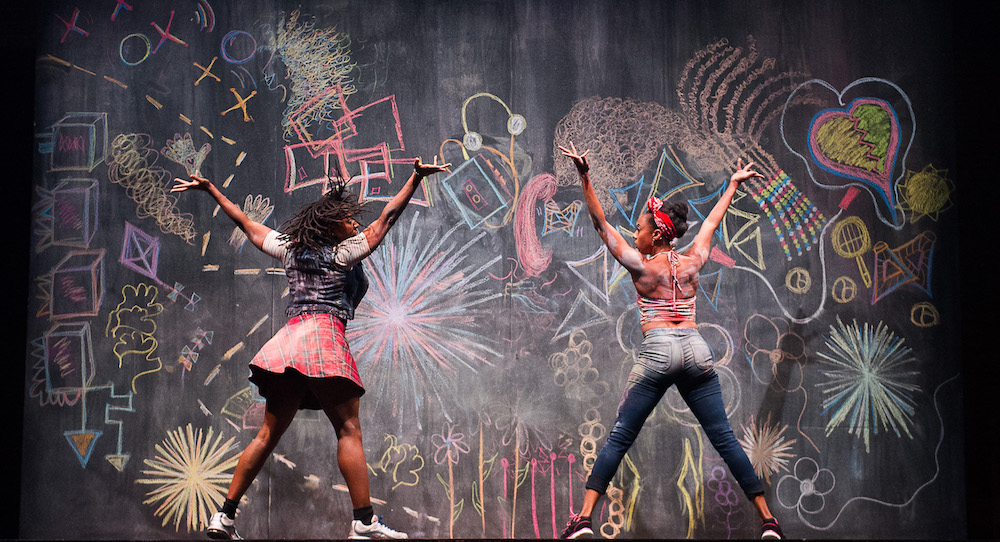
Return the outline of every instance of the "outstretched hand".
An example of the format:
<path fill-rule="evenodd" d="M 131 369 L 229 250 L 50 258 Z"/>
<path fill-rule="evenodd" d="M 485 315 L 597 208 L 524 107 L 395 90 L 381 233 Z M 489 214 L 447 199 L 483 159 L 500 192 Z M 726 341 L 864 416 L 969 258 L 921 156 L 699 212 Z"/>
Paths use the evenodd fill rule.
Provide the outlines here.
<path fill-rule="evenodd" d="M 419 157 L 414 160 L 414 170 L 419 176 L 424 177 L 444 171 L 452 165 L 449 163 L 438 165 L 437 162 L 437 155 L 435 155 L 433 163 L 430 164 L 422 163 Z"/>
<path fill-rule="evenodd" d="M 751 161 L 746 166 L 742 166 L 742 159 L 739 157 L 737 164 L 737 171 L 733 173 L 730 180 L 734 183 L 738 184 L 752 177 L 760 178 L 764 178 L 762 174 L 752 169 L 754 167 L 755 163 Z"/>
<path fill-rule="evenodd" d="M 589 171 L 589 164 L 586 157 L 589 152 L 589 150 L 579 153 L 577 151 L 574 144 L 570 141 L 570 148 L 568 149 L 562 146 L 558 147 L 564 156 L 570 157 L 573 161 L 580 175 Z"/>
<path fill-rule="evenodd" d="M 174 180 L 176 184 L 170 190 L 171 193 L 178 192 L 182 192 L 191 189 L 206 189 L 210 183 L 208 179 L 192 174 L 191 176 L 191 180 L 186 180 L 179 178 L 175 178 Z"/>

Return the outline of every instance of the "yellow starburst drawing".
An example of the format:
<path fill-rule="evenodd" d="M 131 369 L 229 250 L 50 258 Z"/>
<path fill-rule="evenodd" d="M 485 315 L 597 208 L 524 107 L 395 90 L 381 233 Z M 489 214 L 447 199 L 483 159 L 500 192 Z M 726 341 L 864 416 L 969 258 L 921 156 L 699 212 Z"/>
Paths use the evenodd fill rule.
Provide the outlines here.
<path fill-rule="evenodd" d="M 770 476 L 781 471 L 788 471 L 787 465 L 789 460 L 796 456 L 791 452 L 792 446 L 796 441 L 795 439 L 786 441 L 784 433 L 788 425 L 772 424 L 769 413 L 767 420 L 759 427 L 752 416 L 749 422 L 749 427 L 744 427 L 744 438 L 739 441 L 746 452 L 758 476 L 763 477 L 770 484 Z"/>
<path fill-rule="evenodd" d="M 183 522 L 187 532 L 201 528 L 225 498 L 225 493 L 232 476 L 228 471 L 234 468 L 240 456 L 240 452 L 232 453 L 237 447 L 234 437 L 220 444 L 223 435 L 214 436 L 213 430 L 209 428 L 206 436 L 201 429 L 195 431 L 190 424 L 168 433 L 165 439 L 155 447 L 157 454 L 154 458 L 143 460 L 150 469 L 141 472 L 149 478 L 138 479 L 135 483 L 157 486 L 149 492 L 143 504 L 158 505 L 153 515 L 163 518 L 162 526 L 172 522 L 176 532 Z"/>
<path fill-rule="evenodd" d="M 926 216 L 937 222 L 940 213 L 952 207 L 953 203 L 950 196 L 955 187 L 953 182 L 947 178 L 948 169 L 941 170 L 934 168 L 932 164 L 928 164 L 920 171 L 907 170 L 903 181 L 899 186 L 900 197 L 899 206 L 903 211 L 912 211 L 911 223 L 915 223 Z"/>

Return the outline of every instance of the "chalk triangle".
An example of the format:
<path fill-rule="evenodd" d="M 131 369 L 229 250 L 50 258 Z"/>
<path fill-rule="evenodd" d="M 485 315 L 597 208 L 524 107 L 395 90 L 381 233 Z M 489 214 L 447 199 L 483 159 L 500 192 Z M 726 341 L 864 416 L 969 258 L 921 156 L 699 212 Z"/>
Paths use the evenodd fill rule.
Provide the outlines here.
<path fill-rule="evenodd" d="M 631 185 L 621 188 L 613 188 L 608 190 L 611 195 L 615 205 L 618 210 L 628 221 L 630 225 L 635 226 L 639 214 L 641 214 L 641 203 L 644 203 L 639 195 L 644 181 L 644 174 L 639 180 Z M 631 208 L 626 210 L 626 205 Z"/>
<path fill-rule="evenodd" d="M 700 275 L 699 280 L 698 287 L 702 292 L 713 308 L 718 312 L 718 295 L 721 282 L 721 277 L 722 269 L 713 273 Z"/>
<path fill-rule="evenodd" d="M 898 257 L 894 251 L 890 250 L 885 242 L 878 242 L 873 249 L 875 259 L 873 283 L 873 294 L 872 303 L 875 303 L 902 285 L 917 280 L 914 275 Z"/>
<path fill-rule="evenodd" d="M 607 303 L 609 303 L 608 289 L 609 285 L 608 260 L 608 251 L 606 246 L 602 246 L 598 251 L 584 259 L 576 261 L 567 261 L 566 264 L 569 270 L 582 280 L 584 283 Z"/>
<path fill-rule="evenodd" d="M 735 239 L 727 248 L 733 249 L 746 257 L 748 261 L 759 269 L 764 270 L 766 266 L 764 262 L 760 228 L 757 227 L 749 234 L 737 241 Z"/>
<path fill-rule="evenodd" d="M 105 456 L 105 458 L 111 465 L 115 467 L 118 472 L 122 472 L 127 464 L 130 458 L 130 454 L 110 454 Z"/>
<path fill-rule="evenodd" d="M 611 318 L 587 297 L 583 292 L 579 292 L 577 297 L 574 302 L 567 315 L 559 326 L 550 342 L 554 342 L 561 337 L 568 336 L 575 329 L 581 329 L 604 323 L 610 322 Z"/>
<path fill-rule="evenodd" d="M 76 454 L 81 466 L 86 467 L 97 440 L 101 435 L 103 431 L 91 430 L 77 430 L 75 431 L 65 431 L 64 435 L 73 450 Z"/>

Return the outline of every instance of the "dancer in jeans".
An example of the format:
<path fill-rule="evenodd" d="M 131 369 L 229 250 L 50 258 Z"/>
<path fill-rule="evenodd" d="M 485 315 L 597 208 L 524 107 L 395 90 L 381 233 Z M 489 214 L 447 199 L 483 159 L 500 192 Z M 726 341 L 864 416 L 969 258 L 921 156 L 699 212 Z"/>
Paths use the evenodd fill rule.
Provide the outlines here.
<path fill-rule="evenodd" d="M 599 453 L 586 484 L 586 492 L 580 513 L 572 515 L 562 534 L 563 539 L 592 536 L 591 515 L 645 421 L 670 386 L 675 385 L 709 439 L 755 507 L 762 521 L 761 538 L 780 539 L 783 535 L 763 496 L 763 488 L 746 454 L 734 436 L 726 414 L 718 377 L 713 368 L 710 348 L 699 333 L 695 318 L 695 304 L 699 271 L 708 259 L 712 236 L 724 217 L 739 184 L 750 177 L 761 177 L 750 162 L 745 168 L 739 160 L 727 187 L 701 227 L 689 251 L 681 255 L 673 249 L 673 241 L 687 231 L 687 207 L 685 203 L 666 204 L 652 196 L 639 218 L 633 238 L 634 250 L 618 231 L 608 223 L 589 179 L 587 152 L 578 153 L 571 142 L 569 149 L 559 146 L 563 154 L 573 160 L 579 173 L 588 209 L 595 228 L 615 259 L 630 272 L 635 287 L 643 334 L 643 340 L 638 358 L 629 375 L 618 410 L 616 421 Z"/>
<path fill-rule="evenodd" d="M 341 184 L 318 200 L 304 207 L 283 226 L 281 233 L 252 220 L 208 180 L 194 175 L 189 182 L 178 178 L 171 192 L 181 192 L 191 189 L 206 190 L 258 249 L 284 262 L 290 289 L 287 324 L 272 337 L 250 361 L 251 378 L 266 401 L 264 425 L 240 456 L 222 508 L 210 520 L 205 533 L 212 539 L 241 539 L 235 528 L 236 507 L 299 409 L 322 409 L 332 423 L 337 439 L 337 463 L 347 485 L 354 512 L 348 539 L 390 538 L 399 540 L 408 536 L 386 526 L 373 511 L 369 493 L 369 480 L 359 418 L 359 399 L 365 392 L 345 337 L 345 326 L 366 292 L 368 284 L 361 263 L 380 243 L 397 220 L 423 178 L 446 169 L 451 164 L 437 165 L 436 157 L 432 165 L 414 161 L 414 171 L 376 220 L 362 230 L 355 218 L 363 211 Z"/>

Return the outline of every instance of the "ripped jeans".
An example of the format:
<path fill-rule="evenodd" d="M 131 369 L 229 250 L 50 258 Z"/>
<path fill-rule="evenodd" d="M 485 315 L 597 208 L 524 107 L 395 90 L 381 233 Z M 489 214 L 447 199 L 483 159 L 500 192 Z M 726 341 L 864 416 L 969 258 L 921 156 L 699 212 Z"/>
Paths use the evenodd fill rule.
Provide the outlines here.
<path fill-rule="evenodd" d="M 645 421 L 671 386 L 676 384 L 681 396 L 701 425 L 711 443 L 722 458 L 748 498 L 764 494 L 763 487 L 745 452 L 735 437 L 726 414 L 718 377 L 714 369 L 710 347 L 696 329 L 676 328 L 656 328 L 645 332 L 638 359 L 631 370 L 619 407 L 616 421 L 599 453 L 585 487 L 603 494 L 617 470 L 624 456 L 634 442 Z"/>

